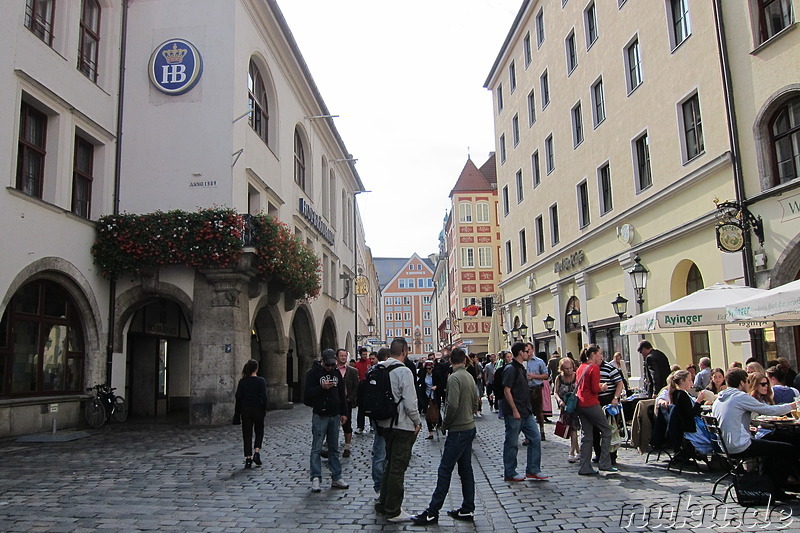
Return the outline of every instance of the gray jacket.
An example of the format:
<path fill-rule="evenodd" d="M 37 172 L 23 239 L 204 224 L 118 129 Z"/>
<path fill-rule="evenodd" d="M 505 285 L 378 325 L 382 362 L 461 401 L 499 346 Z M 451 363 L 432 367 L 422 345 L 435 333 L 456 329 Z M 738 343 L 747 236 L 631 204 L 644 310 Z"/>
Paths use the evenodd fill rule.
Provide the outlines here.
<path fill-rule="evenodd" d="M 387 367 L 395 365 L 403 366 L 394 370 L 389 375 L 393 396 L 398 405 L 398 421 L 392 425 L 392 420 L 383 420 L 377 421 L 378 425 L 382 427 L 411 431 L 415 431 L 415 426 L 421 426 L 421 421 L 418 406 L 416 389 L 414 376 L 411 370 L 402 363 L 390 356 L 386 361 L 378 363 Z"/>

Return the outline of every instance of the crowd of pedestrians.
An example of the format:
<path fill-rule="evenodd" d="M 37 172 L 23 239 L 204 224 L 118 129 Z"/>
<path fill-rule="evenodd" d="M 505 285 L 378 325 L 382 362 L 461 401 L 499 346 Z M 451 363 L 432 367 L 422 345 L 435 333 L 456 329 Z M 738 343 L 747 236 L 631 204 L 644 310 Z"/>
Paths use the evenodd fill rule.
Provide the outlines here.
<path fill-rule="evenodd" d="M 371 464 L 375 511 L 389 521 L 429 525 L 437 522 L 456 469 L 462 488 L 462 506 L 446 513 L 456 520 L 473 521 L 475 512 L 475 485 L 472 467 L 472 447 L 476 434 L 475 419 L 482 417 L 482 397 L 486 397 L 490 413 L 504 420 L 505 434 L 502 452 L 502 477 L 507 482 L 546 482 L 549 478 L 541 469 L 542 447 L 553 397 L 560 413 L 554 434 L 569 440 L 568 463 L 578 463 L 577 475 L 619 472 L 616 466 L 619 433 L 615 420 L 621 416 L 620 398 L 629 392 L 625 364 L 619 351 L 607 359 L 600 346 L 586 344 L 577 361 L 569 351 L 565 357 L 535 351 L 531 343 L 515 342 L 508 351 L 487 355 L 482 359 L 459 348 L 410 361 L 407 340 L 396 337 L 389 347 L 370 353 L 362 347 L 356 360 L 349 360 L 347 350 L 325 350 L 305 376 L 304 403 L 312 407 L 310 467 L 311 491 L 321 492 L 323 458 L 327 458 L 331 489 L 346 489 L 340 458 L 349 458 L 353 433 L 373 436 Z M 658 397 L 659 405 L 674 405 L 684 433 L 698 431 L 694 421 L 702 404 L 719 399 L 726 405 L 725 386 L 749 391 L 749 397 L 763 405 L 792 401 L 798 395 L 780 362 L 767 369 L 750 365 L 738 375 L 712 367 L 709 358 L 700 359 L 699 368 L 670 368 L 666 356 L 644 340 L 638 350 L 643 357 L 644 387 Z M 246 364 L 236 394 L 236 418 L 242 425 L 246 469 L 260 465 L 266 403 L 266 382 L 257 375 L 259 363 L 251 360 Z M 435 490 L 426 509 L 411 516 L 403 508 L 406 475 L 414 445 L 424 424 L 428 432 L 424 438 L 431 441 L 437 434 L 445 437 Z M 519 446 L 526 447 L 524 471 L 518 468 Z M 340 455 L 339 430 L 344 434 L 344 447 Z"/>

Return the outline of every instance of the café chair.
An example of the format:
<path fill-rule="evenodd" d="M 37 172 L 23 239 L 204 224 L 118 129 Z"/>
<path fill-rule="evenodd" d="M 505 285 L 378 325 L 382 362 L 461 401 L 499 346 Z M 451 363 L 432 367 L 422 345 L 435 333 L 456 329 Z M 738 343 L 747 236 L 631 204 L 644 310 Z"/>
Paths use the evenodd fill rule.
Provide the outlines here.
<path fill-rule="evenodd" d="M 657 453 L 656 461 L 660 460 L 662 453 L 667 455 L 671 463 L 672 455 L 668 450 L 669 444 L 668 429 L 671 412 L 674 406 L 661 407 L 656 409 L 654 405 L 647 406 L 647 414 L 650 419 L 652 428 L 652 434 L 648 451 L 645 462 L 648 463 L 651 455 Z"/>

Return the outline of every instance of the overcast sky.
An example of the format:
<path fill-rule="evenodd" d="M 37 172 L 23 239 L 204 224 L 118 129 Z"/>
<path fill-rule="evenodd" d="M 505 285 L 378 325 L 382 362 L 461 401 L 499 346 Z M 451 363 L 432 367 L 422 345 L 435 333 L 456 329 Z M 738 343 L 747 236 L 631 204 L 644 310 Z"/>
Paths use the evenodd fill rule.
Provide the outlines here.
<path fill-rule="evenodd" d="M 482 87 L 522 1 L 519 0 L 277 0 L 330 112 L 341 116 L 334 121 L 349 151 L 358 159 L 356 167 L 368 192 L 358 196 L 368 245 L 376 257 L 409 257 L 414 251 L 424 257 L 438 251 L 438 237 L 449 202 L 449 194 L 470 153 L 474 163 L 480 167 L 494 148 L 491 93 Z"/>

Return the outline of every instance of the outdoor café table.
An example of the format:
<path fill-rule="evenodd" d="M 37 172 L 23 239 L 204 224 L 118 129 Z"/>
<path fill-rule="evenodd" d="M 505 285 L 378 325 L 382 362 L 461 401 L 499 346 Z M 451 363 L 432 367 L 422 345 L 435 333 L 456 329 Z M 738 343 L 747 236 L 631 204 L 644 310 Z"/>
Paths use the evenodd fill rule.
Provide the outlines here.
<path fill-rule="evenodd" d="M 752 421 L 762 429 L 768 431 L 762 438 L 766 440 L 786 442 L 800 448 L 800 420 L 791 418 L 767 417 L 757 417 Z"/>

